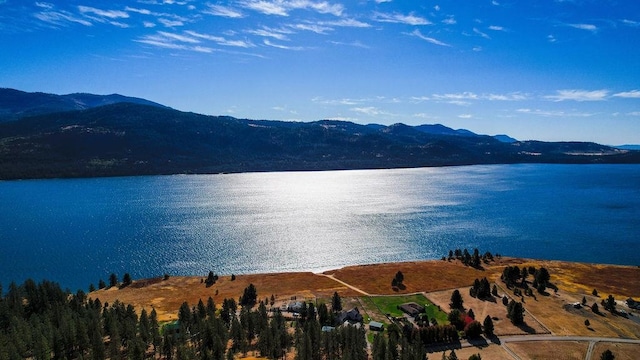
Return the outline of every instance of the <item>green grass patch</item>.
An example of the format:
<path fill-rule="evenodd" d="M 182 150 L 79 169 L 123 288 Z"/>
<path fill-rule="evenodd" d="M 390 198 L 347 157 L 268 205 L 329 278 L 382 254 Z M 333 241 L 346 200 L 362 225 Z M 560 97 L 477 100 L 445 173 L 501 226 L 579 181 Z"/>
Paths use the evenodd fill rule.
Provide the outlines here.
<path fill-rule="evenodd" d="M 435 318 L 439 324 L 443 324 L 448 323 L 447 314 L 443 311 L 439 310 L 437 306 L 430 301 L 422 294 L 418 294 L 414 295 L 392 296 L 374 296 L 365 298 L 376 306 L 382 314 L 389 314 L 395 317 L 403 316 L 403 312 L 397 307 L 402 304 L 409 302 L 414 302 L 425 307 L 425 313 L 428 315 L 429 319 Z"/>

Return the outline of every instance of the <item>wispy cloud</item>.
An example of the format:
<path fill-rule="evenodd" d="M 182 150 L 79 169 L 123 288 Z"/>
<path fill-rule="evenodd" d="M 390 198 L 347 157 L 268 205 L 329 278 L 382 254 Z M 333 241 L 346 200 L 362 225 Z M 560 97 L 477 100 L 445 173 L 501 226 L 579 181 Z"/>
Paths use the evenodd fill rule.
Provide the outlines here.
<path fill-rule="evenodd" d="M 433 44 L 441 46 L 449 47 L 452 46 L 448 44 L 434 38 L 423 35 L 418 29 L 415 29 L 414 31 L 409 34 L 410 35 L 414 36 Z"/>
<path fill-rule="evenodd" d="M 622 24 L 627 25 L 625 26 L 638 27 L 640 26 L 640 22 L 639 21 L 635 21 L 627 19 L 623 19 L 622 21 L 621 19 Z"/>
<path fill-rule="evenodd" d="M 448 17 L 441 21 L 443 24 L 450 25 L 454 25 L 458 22 L 454 19 L 456 18 L 452 15 L 449 15 Z"/>
<path fill-rule="evenodd" d="M 319 24 L 323 25 L 341 27 L 367 28 L 371 27 L 371 25 L 367 23 L 355 19 L 349 18 L 344 18 L 337 20 L 333 21 L 329 21 L 319 22 Z"/>
<path fill-rule="evenodd" d="M 240 11 L 236 9 L 229 7 L 223 6 L 221 5 L 207 4 L 207 9 L 203 11 L 204 13 L 216 16 L 231 18 L 243 18 L 244 14 Z"/>
<path fill-rule="evenodd" d="M 214 49 L 200 45 L 200 40 L 193 37 L 160 31 L 152 35 L 147 35 L 133 41 L 157 47 L 171 49 L 191 51 L 203 53 L 212 53 Z"/>
<path fill-rule="evenodd" d="M 85 6 L 78 6 L 78 10 L 83 14 L 93 14 L 102 17 L 111 18 L 109 19 L 129 18 L 129 14 L 127 12 L 118 10 L 103 10 L 91 7 Z"/>
<path fill-rule="evenodd" d="M 580 23 L 576 23 L 574 24 L 567 24 L 567 26 L 578 29 L 583 30 L 591 31 L 592 32 L 596 32 L 598 29 L 597 25 Z"/>
<path fill-rule="evenodd" d="M 331 14 L 337 16 L 341 16 L 344 10 L 344 6 L 340 4 L 332 4 L 326 1 L 294 0 L 287 1 L 279 0 L 268 1 L 264 0 L 243 0 L 239 6 L 268 15 L 289 16 L 289 11 L 294 10 L 312 10 L 322 14 Z"/>
<path fill-rule="evenodd" d="M 381 115 L 388 116 L 393 116 L 393 114 L 372 106 L 368 106 L 370 107 L 355 107 L 350 109 L 351 111 L 361 113 L 370 116 L 377 116 Z"/>
<path fill-rule="evenodd" d="M 268 39 L 264 39 L 263 42 L 265 45 L 276 48 L 280 49 L 289 50 L 299 51 L 304 50 L 304 47 L 298 46 L 288 46 L 280 44 L 277 44 L 272 42 Z"/>
<path fill-rule="evenodd" d="M 137 13 L 145 15 L 151 15 L 152 13 L 150 10 L 146 9 L 133 8 L 128 6 L 127 7 L 126 6 L 124 11 Z"/>
<path fill-rule="evenodd" d="M 81 18 L 76 17 L 75 15 L 66 11 L 43 11 L 34 14 L 33 16 L 38 19 L 49 24 L 59 26 L 66 26 L 70 23 L 75 23 L 80 24 L 86 26 L 90 26 L 94 25 L 91 22 Z"/>
<path fill-rule="evenodd" d="M 348 46 L 357 47 L 365 49 L 370 49 L 370 46 L 368 46 L 359 41 L 347 42 L 333 41 L 329 41 L 329 43 L 336 45 Z"/>
<path fill-rule="evenodd" d="M 558 102 L 563 101 L 576 101 L 580 102 L 589 101 L 601 101 L 606 100 L 609 92 L 603 89 L 599 90 L 590 91 L 569 89 L 570 90 L 558 90 L 556 94 L 552 95 L 544 96 L 544 98 L 554 101 Z"/>
<path fill-rule="evenodd" d="M 533 109 L 527 108 L 521 108 L 516 110 L 517 113 L 547 117 L 591 117 L 597 114 L 583 112 L 552 110 Z"/>
<path fill-rule="evenodd" d="M 180 20 L 173 20 L 164 18 L 160 18 L 156 20 L 166 27 L 177 27 L 184 26 L 184 22 Z"/>
<path fill-rule="evenodd" d="M 420 25 L 428 25 L 432 24 L 432 22 L 422 17 L 414 15 L 413 13 L 406 15 L 398 13 L 389 14 L 385 13 L 376 12 L 374 15 L 373 20 L 380 22 L 396 23 L 400 23 L 417 26 Z"/>
<path fill-rule="evenodd" d="M 301 24 L 292 24 L 288 26 L 292 28 L 293 29 L 307 31 L 315 32 L 315 33 L 324 35 L 333 30 L 331 27 L 324 26 L 315 24 L 305 24 L 299 23 Z"/>
<path fill-rule="evenodd" d="M 628 98 L 640 98 L 640 90 L 632 90 L 630 91 L 625 92 L 621 92 L 611 95 L 615 97 Z"/>
<path fill-rule="evenodd" d="M 489 30 L 496 31 L 507 31 L 504 27 L 495 25 L 492 25 L 488 27 Z"/>
<path fill-rule="evenodd" d="M 473 28 L 473 32 L 478 35 L 486 39 L 491 39 L 491 37 L 487 34 L 483 32 L 476 28 Z"/>
<path fill-rule="evenodd" d="M 255 47 L 255 45 L 249 41 L 239 40 L 230 40 L 223 37 L 205 34 L 200 33 L 193 31 L 185 31 L 185 35 L 186 34 L 196 39 L 202 39 L 211 41 L 215 42 L 219 45 L 226 46 L 238 47 L 247 48 Z"/>
<path fill-rule="evenodd" d="M 267 27 L 264 27 L 260 29 L 250 30 L 246 30 L 245 32 L 250 34 L 259 36 L 264 37 L 268 37 L 283 41 L 288 40 L 288 35 L 294 33 L 290 30 L 286 29 L 275 29 Z"/>
<path fill-rule="evenodd" d="M 470 119 L 474 116 L 470 114 L 460 114 L 459 116 L 458 114 L 458 118 L 465 119 Z"/>

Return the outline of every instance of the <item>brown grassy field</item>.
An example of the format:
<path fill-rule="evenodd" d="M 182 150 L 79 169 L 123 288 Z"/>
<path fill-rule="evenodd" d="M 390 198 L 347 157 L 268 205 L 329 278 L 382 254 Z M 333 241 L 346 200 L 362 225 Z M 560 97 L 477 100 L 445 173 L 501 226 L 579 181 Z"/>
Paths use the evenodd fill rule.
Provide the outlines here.
<path fill-rule="evenodd" d="M 475 278 L 486 277 L 493 281 L 497 280 L 506 265 L 546 267 L 551 275 L 551 281 L 559 287 L 557 295 L 552 293 L 548 296 L 524 297 L 524 305 L 531 318 L 525 317 L 526 322 L 534 325 L 533 316 L 556 335 L 604 336 L 640 338 L 640 324 L 627 319 L 606 313 L 602 316 L 594 314 L 586 309 L 576 310 L 566 306 L 586 296 L 589 305 L 601 299 L 590 295 L 594 288 L 598 290 L 602 299 L 610 293 L 620 300 L 640 295 L 640 268 L 619 266 L 570 263 L 566 262 L 503 258 L 478 271 L 454 261 L 429 261 L 353 266 L 327 272 L 347 283 L 371 294 L 393 294 L 422 292 L 431 293 L 445 291 L 443 295 L 427 294 L 430 299 L 447 311 L 451 289 L 460 288 L 465 299 L 465 305 L 474 309 L 477 318 L 483 320 L 486 315 L 497 316 L 496 328 L 499 334 L 518 333 L 508 321 L 501 303 L 490 304 L 472 299 L 465 288 L 471 285 Z M 180 305 L 185 301 L 195 306 L 200 298 L 205 302 L 210 295 L 218 305 L 225 298 L 238 298 L 250 283 L 255 284 L 260 300 L 273 295 L 280 300 L 287 300 L 292 297 L 312 299 L 328 299 L 336 291 L 344 298 L 354 298 L 343 307 L 359 306 L 367 308 L 363 301 L 356 298 L 363 295 L 344 285 L 324 276 L 307 272 L 270 274 L 238 275 L 235 281 L 231 281 L 229 276 L 223 276 L 210 288 L 201 283 L 204 277 L 172 277 L 167 280 L 137 281 L 127 288 L 99 290 L 90 294 L 91 298 L 98 298 L 103 302 L 113 302 L 117 299 L 122 302 L 134 305 L 137 310 L 155 308 L 161 321 L 175 319 Z M 397 291 L 392 290 L 391 281 L 398 270 L 403 272 L 405 288 Z M 502 286 L 500 292 L 512 293 Z M 584 324 L 586 318 L 591 324 L 588 328 Z M 531 325 L 537 332 L 543 329 Z M 504 285 L 498 279 L 497 285 Z"/>
<path fill-rule="evenodd" d="M 601 354 L 608 349 L 612 352 L 616 360 L 637 360 L 640 355 L 640 345 L 619 343 L 605 342 L 599 342 L 594 347 L 592 359 L 599 359 Z"/>
<path fill-rule="evenodd" d="M 483 347 L 468 347 L 454 350 L 458 359 L 467 359 L 474 354 L 480 354 L 482 359 L 495 360 L 513 360 L 513 357 L 504 350 L 501 346 L 495 344 L 491 344 Z M 427 354 L 429 359 L 440 360 L 443 352 L 435 352 Z M 446 350 L 444 352 L 446 356 L 450 356 L 451 350 Z"/>
<path fill-rule="evenodd" d="M 406 262 L 351 266 L 326 272 L 341 280 L 346 282 L 370 294 L 397 294 L 421 292 L 429 292 L 467 286 L 471 285 L 476 278 L 494 274 L 498 268 L 493 267 L 485 271 L 478 270 L 465 266 L 458 262 L 438 261 L 419 261 L 417 262 Z M 405 288 L 395 291 L 391 286 L 391 282 L 398 270 L 404 274 L 404 282 Z"/>
<path fill-rule="evenodd" d="M 586 342 L 564 341 L 534 341 L 530 342 L 507 343 L 507 346 L 522 359 L 539 360 L 553 359 L 562 360 L 584 360 L 586 356 L 589 344 Z"/>
<path fill-rule="evenodd" d="M 192 306 L 196 305 L 201 298 L 205 304 L 208 298 L 212 297 L 217 305 L 221 305 L 223 298 L 231 298 L 238 299 L 249 284 L 253 283 L 256 287 L 259 300 L 273 295 L 280 300 L 286 300 L 293 296 L 300 298 L 315 299 L 316 297 L 327 298 L 337 291 L 343 296 L 356 296 L 356 292 L 326 277 L 307 272 L 291 273 L 237 275 L 235 280 L 231 281 L 231 276 L 221 276 L 215 284 L 209 287 L 202 283 L 203 277 L 171 277 L 167 280 L 147 281 L 135 281 L 131 286 L 120 289 L 114 288 L 99 290 L 91 293 L 90 297 L 99 299 L 103 302 L 113 303 L 116 299 L 124 303 L 131 304 L 138 310 L 155 308 L 160 321 L 169 321 L 177 318 L 177 312 L 182 303 L 186 302 Z"/>

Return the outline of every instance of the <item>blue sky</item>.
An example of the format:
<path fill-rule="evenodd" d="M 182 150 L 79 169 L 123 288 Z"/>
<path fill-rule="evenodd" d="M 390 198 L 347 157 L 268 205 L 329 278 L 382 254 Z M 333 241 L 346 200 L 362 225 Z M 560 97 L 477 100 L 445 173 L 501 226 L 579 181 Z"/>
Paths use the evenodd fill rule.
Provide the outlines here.
<path fill-rule="evenodd" d="M 0 87 L 64 94 L 78 92 L 105 94 L 115 93 L 146 98 L 181 110 L 213 115 L 228 115 L 245 118 L 305 121 L 337 119 L 363 123 L 442 124 L 486 134 L 505 133 L 520 139 L 597 141 L 606 144 L 640 144 L 640 4 L 635 0 L 609 1 L 505 1 L 501 0 L 443 1 L 376 0 L 372 1 L 274 0 L 203 1 L 177 0 L 99 1 L 89 0 L 43 1 L 0 0 Z"/>

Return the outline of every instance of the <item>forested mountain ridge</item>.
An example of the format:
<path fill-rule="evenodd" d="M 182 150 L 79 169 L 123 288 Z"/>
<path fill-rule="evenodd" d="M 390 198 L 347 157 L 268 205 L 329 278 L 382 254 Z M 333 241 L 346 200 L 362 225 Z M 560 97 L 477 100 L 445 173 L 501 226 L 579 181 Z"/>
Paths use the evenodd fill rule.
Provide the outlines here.
<path fill-rule="evenodd" d="M 414 127 L 402 124 L 384 125 L 361 125 L 349 122 L 330 120 L 307 122 L 257 121 L 223 116 L 209 116 L 179 111 L 164 107 L 123 102 L 81 110 L 42 114 L 0 124 L 0 179 L 111 176 L 157 174 L 306 170 L 363 169 L 507 163 L 640 163 L 640 152 L 619 150 L 599 144 L 575 142 L 554 143 L 530 141 L 506 143 L 491 137 L 439 126 Z"/>
<path fill-rule="evenodd" d="M 112 104 L 126 102 L 162 107 L 164 106 L 148 100 L 116 94 L 106 95 L 99 95 L 84 93 L 76 93 L 64 95 L 60 95 L 38 92 L 31 93 L 9 88 L 0 88 L 0 122 L 11 121 L 24 117 L 64 111 L 81 110 Z"/>

